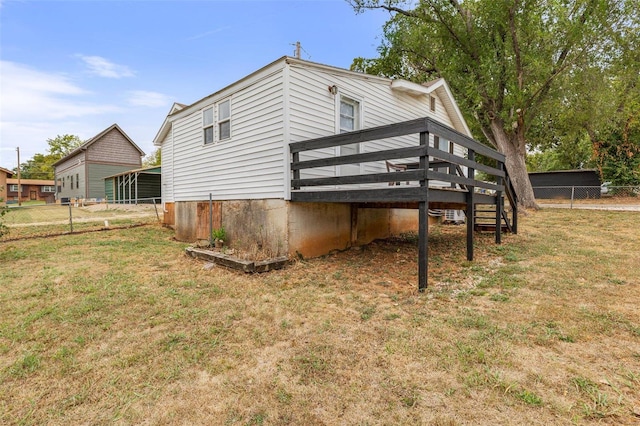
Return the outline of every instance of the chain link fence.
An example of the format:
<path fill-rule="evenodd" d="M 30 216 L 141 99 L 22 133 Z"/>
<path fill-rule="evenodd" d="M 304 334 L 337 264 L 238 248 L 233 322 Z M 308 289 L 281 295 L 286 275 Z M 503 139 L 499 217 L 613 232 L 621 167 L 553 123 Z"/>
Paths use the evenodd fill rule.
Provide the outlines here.
<path fill-rule="evenodd" d="M 568 204 L 570 207 L 584 205 L 601 205 L 605 206 L 616 205 L 640 206 L 640 186 L 612 186 L 605 184 L 601 186 L 539 186 L 533 188 L 535 197 L 540 204 Z"/>
<path fill-rule="evenodd" d="M 97 203 L 87 203 L 82 200 L 63 203 L 50 204 L 25 202 L 21 207 L 16 204 L 9 204 L 7 213 L 1 219 L 4 225 L 8 228 L 8 232 L 0 238 L 0 242 L 5 241 L 25 238 L 40 237 L 101 230 L 114 228 L 135 226 L 150 223 L 157 223 L 161 221 L 162 209 L 161 209 L 160 199 L 139 199 L 124 203 L 103 202 Z"/>

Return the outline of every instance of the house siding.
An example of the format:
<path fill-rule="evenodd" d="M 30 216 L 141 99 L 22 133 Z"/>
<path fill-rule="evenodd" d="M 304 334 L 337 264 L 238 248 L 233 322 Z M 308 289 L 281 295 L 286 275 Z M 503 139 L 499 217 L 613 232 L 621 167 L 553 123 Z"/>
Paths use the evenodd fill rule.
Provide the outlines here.
<path fill-rule="evenodd" d="M 292 65 L 290 77 L 290 132 L 291 142 L 303 141 L 336 133 L 336 96 L 344 95 L 360 101 L 362 110 L 362 128 L 370 128 L 425 117 L 433 117 L 444 124 L 453 127 L 453 123 L 437 93 L 431 93 L 436 99 L 436 113 L 431 112 L 429 95 L 415 96 L 392 90 L 389 81 L 363 76 L 346 75 L 339 72 L 332 73 L 325 70 L 301 65 Z M 381 141 L 373 141 L 361 144 L 361 153 L 397 148 L 418 144 L 418 134 Z M 336 167 L 325 167 L 302 171 L 301 177 L 306 178 L 335 176 L 337 172 Z M 301 155 L 301 160 L 306 160 L 333 156 L 337 154 L 335 147 L 311 152 L 306 152 Z M 383 172 L 387 169 L 384 162 L 362 164 L 361 173 Z M 338 87 L 338 94 L 333 96 L 328 89 L 334 85 Z M 465 151 L 459 146 L 455 150 L 459 155 Z M 430 139 L 433 145 L 433 135 Z"/>
<path fill-rule="evenodd" d="M 174 184 L 173 179 L 174 173 L 173 168 L 174 164 L 174 148 L 172 135 L 173 131 L 170 131 L 161 143 L 162 161 L 161 190 L 163 203 L 171 202 L 170 203 L 174 202 Z"/>
<path fill-rule="evenodd" d="M 103 164 L 88 164 L 88 189 L 87 198 L 91 198 L 102 199 L 106 197 L 105 186 L 104 181 L 105 177 L 125 172 L 133 169 L 134 167 L 125 165 Z"/>
<path fill-rule="evenodd" d="M 132 165 L 131 169 L 141 166 L 141 156 L 140 152 L 117 129 L 113 129 L 103 136 L 97 141 L 89 146 L 86 151 L 86 162 L 112 163 Z"/>
<path fill-rule="evenodd" d="M 163 153 L 163 173 L 168 173 L 165 183 L 173 182 L 173 201 L 192 201 L 209 199 L 209 193 L 216 200 L 271 198 L 283 198 L 284 182 L 283 158 L 284 154 L 283 131 L 283 75 L 280 69 L 266 75 L 254 84 L 231 93 L 226 93 L 211 98 L 209 102 L 186 116 L 173 122 L 173 158 L 173 168 L 167 172 L 164 166 L 168 160 Z M 231 98 L 231 139 L 204 145 L 202 137 L 201 110 L 227 98 Z"/>
<path fill-rule="evenodd" d="M 57 192 L 56 198 L 60 199 L 73 198 L 85 198 L 85 187 L 86 169 L 84 159 L 84 152 L 56 167 L 56 185 L 58 185 L 59 178 L 65 182 L 59 185 L 61 190 Z M 71 178 L 73 178 L 73 189 L 71 186 Z"/>

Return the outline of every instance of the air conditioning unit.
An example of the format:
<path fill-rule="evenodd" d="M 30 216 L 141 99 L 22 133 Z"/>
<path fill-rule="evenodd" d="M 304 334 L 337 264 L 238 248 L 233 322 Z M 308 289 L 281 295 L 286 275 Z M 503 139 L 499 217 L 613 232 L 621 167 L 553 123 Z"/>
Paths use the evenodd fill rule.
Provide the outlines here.
<path fill-rule="evenodd" d="M 465 215 L 463 211 L 461 210 L 453 210 L 447 209 L 449 210 L 445 210 L 444 222 L 447 223 L 461 224 L 465 222 Z"/>

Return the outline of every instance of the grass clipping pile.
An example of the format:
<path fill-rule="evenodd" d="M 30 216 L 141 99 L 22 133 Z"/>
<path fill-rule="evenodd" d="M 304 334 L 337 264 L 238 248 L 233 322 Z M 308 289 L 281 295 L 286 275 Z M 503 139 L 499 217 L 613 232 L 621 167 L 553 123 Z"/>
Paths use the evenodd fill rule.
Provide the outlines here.
<path fill-rule="evenodd" d="M 544 210 L 522 217 L 519 236 L 505 235 L 503 245 L 495 245 L 491 234 L 476 237 L 474 262 L 465 261 L 465 227 L 432 227 L 429 239 L 429 287 L 425 293 L 417 293 L 417 247 L 411 237 L 377 242 L 364 248 L 297 262 L 284 269 L 265 274 L 240 274 L 220 268 L 205 271 L 202 262 L 183 256 L 185 245 L 174 241 L 171 231 L 156 225 L 91 235 L 70 235 L 41 241 L 27 240 L 4 244 L 0 253 L 0 383 L 0 424 L 218 424 L 222 425 L 309 424 L 493 425 L 498 424 L 638 424 L 640 417 L 640 286 L 636 265 L 640 265 L 640 216 L 617 212 Z"/>

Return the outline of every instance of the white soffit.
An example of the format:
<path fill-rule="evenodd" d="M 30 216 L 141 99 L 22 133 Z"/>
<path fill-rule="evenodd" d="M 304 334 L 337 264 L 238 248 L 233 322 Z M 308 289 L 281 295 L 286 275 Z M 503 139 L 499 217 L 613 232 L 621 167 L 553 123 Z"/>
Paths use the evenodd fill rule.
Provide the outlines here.
<path fill-rule="evenodd" d="M 414 95 L 427 95 L 431 93 L 432 89 L 419 84 L 414 83 L 404 80 L 393 80 L 391 83 L 391 89 L 396 91 L 408 93 Z"/>

